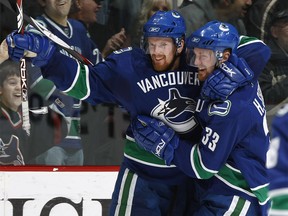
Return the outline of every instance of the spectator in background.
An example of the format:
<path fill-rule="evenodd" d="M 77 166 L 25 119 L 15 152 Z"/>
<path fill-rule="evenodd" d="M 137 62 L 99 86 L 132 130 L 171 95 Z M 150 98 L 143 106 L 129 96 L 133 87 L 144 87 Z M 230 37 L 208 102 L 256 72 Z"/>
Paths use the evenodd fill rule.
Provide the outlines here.
<path fill-rule="evenodd" d="M 262 74 L 259 78 L 259 80 L 263 93 L 266 104 L 275 106 L 280 103 L 288 97 L 288 6 L 278 11 L 271 12 L 271 19 L 268 31 L 267 40 L 267 44 L 271 49 L 272 53 L 271 57 Z"/>
<path fill-rule="evenodd" d="M 31 79 L 31 99 L 33 99 L 30 105 L 35 107 L 35 98 L 37 98 L 50 108 L 46 115 L 41 115 L 33 114 L 31 121 L 31 142 L 34 148 L 36 157 L 34 163 L 45 165 L 83 165 L 84 160 L 83 149 L 80 133 L 80 121 L 81 101 L 77 99 L 73 98 L 58 90 L 51 81 L 44 79 L 41 74 L 40 68 L 36 67 L 30 67 L 29 74 Z M 86 28 L 79 21 L 72 19 L 68 19 L 68 15 L 71 6 L 72 0 L 68 0 L 59 4 L 59 0 L 37 0 L 44 11 L 42 15 L 37 17 L 37 20 L 53 33 L 64 41 L 95 64 L 103 59 L 96 45 L 89 37 Z M 40 33 L 31 26 L 28 26 L 27 31 Z M 44 153 L 39 154 L 40 148 L 43 148 Z M 68 55 L 67 51 L 62 50 L 61 52 Z M 37 106 L 43 106 L 43 103 Z"/>
<path fill-rule="evenodd" d="M 247 35 L 256 37 L 264 41 L 264 37 L 266 34 L 267 28 L 266 24 L 268 19 L 270 16 L 271 11 L 266 9 L 267 8 L 267 4 L 271 4 L 270 5 L 269 7 L 277 1 L 265 0 L 253 0 L 251 7 L 250 7 L 246 16 L 244 19 L 245 27 L 247 31 Z"/>
<path fill-rule="evenodd" d="M 267 165 L 270 183 L 269 188 L 269 195 L 271 198 L 271 208 L 268 214 L 271 216 L 288 215 L 288 180 L 287 182 L 288 174 L 287 170 L 288 168 L 288 162 L 287 158 L 288 154 L 288 103 L 279 110 L 273 120 L 271 134 L 272 132 L 272 137 L 269 150 L 267 156 Z"/>
<path fill-rule="evenodd" d="M 180 8 L 179 11 L 183 16 L 185 20 L 187 27 L 186 35 L 190 35 L 194 31 L 208 22 L 208 21 L 217 20 L 224 22 L 228 22 L 236 27 L 240 35 L 246 35 L 246 31 L 244 23 L 242 19 L 246 15 L 248 8 L 252 5 L 252 0 L 194 0 L 189 2 L 185 2 L 186 6 Z"/>
<path fill-rule="evenodd" d="M 140 46 L 143 41 L 142 34 L 143 36 L 143 27 L 144 25 L 153 14 L 157 11 L 167 11 L 172 9 L 172 6 L 169 0 L 143 0 L 143 1 L 140 14 L 138 20 L 138 24 L 135 32 L 133 37 L 132 38 L 132 46 L 135 46 L 140 47 Z"/>
<path fill-rule="evenodd" d="M 0 165 L 25 165 L 24 158 L 26 161 L 28 154 L 28 147 L 27 136 L 26 132 L 22 128 L 22 119 L 20 110 L 21 106 L 21 89 L 20 78 L 19 63 L 14 62 L 7 60 L 0 65 L 0 130 Z"/>
<path fill-rule="evenodd" d="M 83 106 L 87 107 L 87 112 L 81 116 L 83 129 L 82 137 L 87 145 L 84 147 L 85 157 L 85 162 L 89 163 L 93 157 L 93 165 L 98 162 L 94 158 L 101 161 L 102 165 L 106 165 L 109 153 L 113 155 L 109 160 L 111 164 L 120 163 L 122 159 L 123 150 L 123 146 L 118 143 L 116 148 L 114 144 L 120 138 L 124 145 L 124 140 L 122 134 L 122 130 L 126 131 L 122 128 L 115 128 L 115 124 L 121 124 L 124 122 L 124 116 L 129 115 L 122 110 L 118 109 L 117 105 L 108 103 L 106 103 L 93 107 L 85 101 L 82 101 Z M 93 24 L 97 22 L 97 15 L 102 6 L 103 1 L 85 0 L 73 0 L 73 4 L 68 17 L 79 20 L 87 29 L 89 33 L 91 32 L 101 34 L 101 33 L 96 31 L 99 29 L 93 29 Z M 126 35 L 123 27 L 120 32 L 110 37 L 107 41 L 101 52 L 103 59 L 112 52 L 121 48 L 126 40 Z M 85 121 L 88 118 L 92 116 L 100 116 L 96 123 Z M 118 114 L 123 116 L 122 120 L 116 119 Z M 97 38 L 90 38 L 98 45 Z M 128 126 L 129 121 L 125 121 L 124 127 Z M 94 128 L 98 128 L 97 132 L 94 131 Z M 103 135 L 107 132 L 107 136 Z M 102 118 L 104 115 L 104 121 Z M 84 130 L 86 126 L 87 130 Z M 92 109 L 88 108 L 92 107 Z"/>
<path fill-rule="evenodd" d="M 74 0 L 73 3 L 73 10 L 70 11 L 69 17 L 72 18 L 76 19 L 82 22 L 88 30 L 89 32 L 89 26 L 97 21 L 97 17 L 96 15 L 99 10 L 100 10 L 101 6 L 101 1 L 87 0 Z M 123 45 L 126 39 L 125 30 L 124 28 L 121 28 L 120 32 L 119 32 L 111 37 L 107 42 L 101 53 L 104 59 L 108 55 L 115 50 L 122 48 Z M 97 41 L 92 38 L 93 41 L 97 43 Z M 92 30 L 91 28 L 90 31 Z"/>
<path fill-rule="evenodd" d="M 249 8 L 248 13 L 244 20 L 247 33 L 250 36 L 256 37 L 260 39 L 266 43 L 269 38 L 270 30 L 269 30 L 271 23 L 271 18 L 273 18 L 274 14 L 272 13 L 285 9 L 283 8 L 288 8 L 288 1 L 286 0 L 253 0 L 252 6 Z"/>
<path fill-rule="evenodd" d="M 125 29 L 127 39 L 126 39 L 124 44 L 123 47 L 127 47 L 131 45 L 131 41 L 134 36 L 135 29 L 137 29 L 137 20 L 140 13 L 143 0 L 109 0 L 109 15 L 107 25 L 108 31 L 110 32 L 110 36 L 118 32 L 123 28 Z"/>

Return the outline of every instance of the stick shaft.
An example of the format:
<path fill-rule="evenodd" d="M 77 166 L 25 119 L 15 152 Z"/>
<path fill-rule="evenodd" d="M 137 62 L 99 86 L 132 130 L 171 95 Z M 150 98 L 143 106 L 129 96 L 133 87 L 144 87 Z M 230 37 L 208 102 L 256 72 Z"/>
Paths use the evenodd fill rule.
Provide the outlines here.
<path fill-rule="evenodd" d="M 26 62 L 25 58 L 22 58 L 20 61 L 20 73 L 21 85 L 22 105 L 22 128 L 26 131 L 27 135 L 30 135 L 30 124 L 29 113 L 28 94 L 28 82 L 27 75 Z M 18 11 L 17 18 L 17 27 L 18 33 L 23 33 L 24 31 L 24 24 L 23 13 L 22 0 L 17 0 L 16 4 L 17 6 Z"/>

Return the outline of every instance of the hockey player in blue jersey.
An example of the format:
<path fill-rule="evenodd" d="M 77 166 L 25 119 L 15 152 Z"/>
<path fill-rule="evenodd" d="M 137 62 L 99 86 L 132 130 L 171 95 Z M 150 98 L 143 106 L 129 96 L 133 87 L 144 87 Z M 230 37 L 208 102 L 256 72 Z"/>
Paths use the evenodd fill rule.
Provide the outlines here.
<path fill-rule="evenodd" d="M 159 11 L 152 16 L 144 26 L 144 37 L 147 42 L 146 51 L 136 48 L 127 48 L 116 51 L 108 57 L 105 61 L 93 66 L 83 64 L 74 59 L 61 54 L 57 49 L 47 38 L 29 33 L 22 35 L 12 33 L 7 38 L 10 57 L 17 60 L 23 56 L 23 50 L 29 50 L 37 53 L 37 57 L 31 59 L 32 63 L 41 66 L 43 77 L 52 80 L 59 89 L 74 97 L 87 101 L 92 104 L 96 104 L 104 102 L 117 103 L 126 109 L 132 117 L 142 114 L 156 117 L 172 127 L 182 137 L 196 140 L 201 127 L 194 113 L 202 106 L 196 99 L 200 93 L 200 85 L 195 68 L 186 64 L 184 52 L 185 24 L 180 14 L 174 11 L 163 12 Z M 183 195 L 177 196 L 177 192 L 181 191 L 187 180 L 187 176 L 174 165 L 167 165 L 165 161 L 144 150 L 136 145 L 130 127 L 126 133 L 127 141 L 124 153 L 124 157 L 113 194 L 110 215 L 158 215 L 184 215 L 186 197 Z M 245 71 L 239 80 L 231 80 L 227 72 L 219 70 L 206 88 L 204 94 L 213 97 L 226 98 L 232 91 L 252 77 Z M 267 47 L 257 41 L 253 47 L 257 47 L 255 51 L 261 60 L 261 53 L 265 52 Z M 235 72 L 235 66 L 230 65 Z M 221 88 L 223 82 L 226 88 Z M 242 46 L 244 51 L 246 46 Z"/>
<path fill-rule="evenodd" d="M 175 165 L 188 175 L 195 179 L 192 192 L 194 196 L 193 203 L 191 200 L 192 211 L 191 215 L 207 216 L 212 215 L 267 215 L 269 206 L 268 189 L 268 179 L 266 167 L 266 154 L 269 144 L 269 134 L 266 122 L 266 114 L 263 97 L 256 78 L 249 84 L 237 89 L 227 100 L 221 101 L 217 100 L 204 102 L 197 110 L 199 119 L 203 129 L 200 141 L 194 142 L 184 140 L 169 127 L 160 121 L 146 116 L 140 116 L 133 121 L 132 126 L 135 139 L 142 148 L 165 160 L 168 164 Z M 229 69 L 232 61 L 240 69 L 246 69 L 236 55 L 239 37 L 236 29 L 231 25 L 215 21 L 212 21 L 194 32 L 186 41 L 188 62 L 199 68 L 198 77 L 200 81 L 205 81 L 215 68 L 226 70 L 234 76 L 234 71 Z M 254 67 L 254 72 L 259 75 L 269 57 L 269 51 L 258 69 Z"/>
<path fill-rule="evenodd" d="M 267 165 L 269 176 L 270 181 L 269 190 L 269 195 L 271 199 L 271 208 L 268 215 L 275 216 L 284 215 L 288 215 L 288 180 L 287 182 L 288 175 L 287 170 L 288 166 L 288 162 L 287 158 L 288 154 L 288 103 L 277 112 L 277 113 L 272 122 L 271 131 L 272 137 L 269 150 L 267 156 Z"/>

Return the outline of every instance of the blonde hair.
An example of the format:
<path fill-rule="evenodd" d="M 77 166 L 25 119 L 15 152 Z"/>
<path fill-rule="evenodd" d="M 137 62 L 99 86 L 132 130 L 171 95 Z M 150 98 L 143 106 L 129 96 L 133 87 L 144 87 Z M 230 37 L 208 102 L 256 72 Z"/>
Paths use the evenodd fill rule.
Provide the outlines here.
<path fill-rule="evenodd" d="M 150 17 L 151 15 L 149 14 L 153 11 L 154 7 L 156 7 L 159 2 L 165 2 L 167 7 L 167 10 L 171 10 L 172 8 L 171 1 L 167 0 L 144 0 L 142 4 L 142 9 L 140 13 L 139 20 L 140 27 L 141 26 L 143 26 L 147 21 Z"/>
<path fill-rule="evenodd" d="M 143 32 L 143 27 L 150 17 L 157 11 L 158 11 L 157 7 L 159 7 L 159 3 L 164 3 L 166 6 L 166 11 L 171 10 L 172 8 L 172 1 L 170 0 L 144 0 L 142 4 L 142 8 L 138 19 L 138 27 L 135 36 L 136 37 L 132 40 L 136 43 L 134 44 L 140 43 Z"/>

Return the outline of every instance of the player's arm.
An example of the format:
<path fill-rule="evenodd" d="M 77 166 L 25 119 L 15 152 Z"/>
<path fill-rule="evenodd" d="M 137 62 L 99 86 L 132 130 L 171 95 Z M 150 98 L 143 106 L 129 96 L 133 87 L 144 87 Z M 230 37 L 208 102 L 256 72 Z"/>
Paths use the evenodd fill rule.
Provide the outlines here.
<path fill-rule="evenodd" d="M 108 80 L 115 74 L 109 73 L 104 73 L 107 71 L 111 72 L 113 66 L 106 66 L 101 63 L 97 65 L 99 74 L 93 66 L 84 64 L 74 58 L 61 53 L 56 45 L 46 37 L 41 35 L 25 32 L 24 35 L 15 34 L 13 33 L 8 35 L 6 39 L 8 46 L 9 57 L 16 61 L 22 58 L 27 50 L 38 55 L 30 59 L 33 64 L 41 68 L 41 72 L 44 78 L 52 81 L 58 89 L 77 99 L 84 100 L 92 104 L 96 104 L 100 102 L 115 102 L 116 100 L 113 95 L 112 91 L 115 87 L 107 85 L 104 80 Z"/>
<path fill-rule="evenodd" d="M 192 177 L 200 179 L 207 179 L 216 174 L 225 163 L 229 155 L 233 148 L 233 143 L 236 143 L 237 133 L 235 121 L 238 120 L 222 121 L 216 121 L 212 124 L 209 124 L 204 128 L 200 142 L 196 143 L 192 143 L 188 140 L 180 139 L 178 135 L 170 128 L 163 123 L 155 119 L 144 116 L 140 116 L 133 121 L 132 128 L 136 143 L 146 150 L 152 153 L 165 161 L 167 165 L 174 164 L 186 174 Z"/>
<path fill-rule="evenodd" d="M 41 68 L 42 73 L 43 77 L 49 79 L 61 90 L 65 90 L 70 87 L 79 69 L 80 65 L 76 60 L 60 53 L 57 46 L 51 41 L 47 37 L 34 33 L 26 32 L 22 35 L 16 34 L 13 32 L 6 37 L 6 41 L 8 46 L 8 52 L 11 59 L 15 61 L 19 61 L 25 55 L 25 51 L 29 51 L 35 53 L 37 57 L 30 58 L 31 63 L 36 66 Z M 61 71 L 61 73 L 58 72 Z"/>
<path fill-rule="evenodd" d="M 259 76 L 262 72 L 265 66 L 270 58 L 271 52 L 269 47 L 262 41 L 254 37 L 242 36 L 240 38 L 240 42 L 237 48 L 237 56 L 243 58 L 247 63 L 251 69 L 254 73 L 254 80 L 257 80 Z"/>

